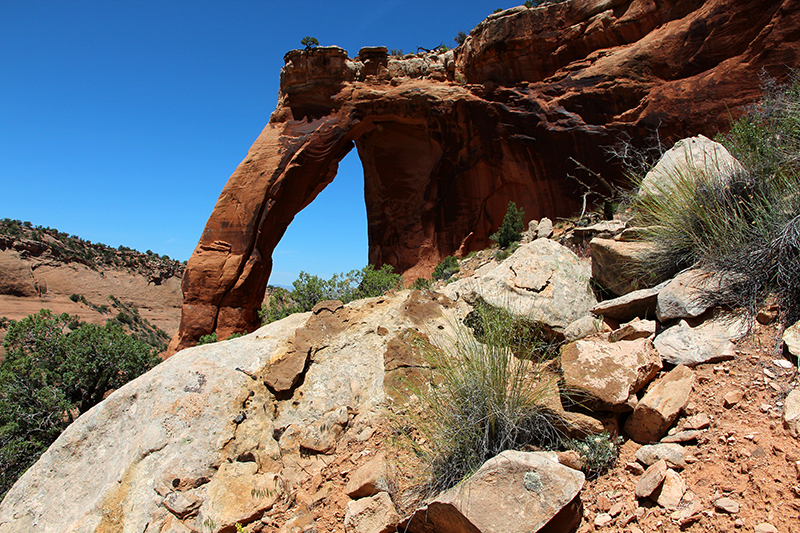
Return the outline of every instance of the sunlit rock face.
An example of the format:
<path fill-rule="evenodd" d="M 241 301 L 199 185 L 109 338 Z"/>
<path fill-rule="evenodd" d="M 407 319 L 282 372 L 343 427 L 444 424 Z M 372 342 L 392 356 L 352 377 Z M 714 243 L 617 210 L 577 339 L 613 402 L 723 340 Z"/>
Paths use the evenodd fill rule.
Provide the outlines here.
<path fill-rule="evenodd" d="M 798 65 L 798 1 L 722 0 L 574 0 L 531 9 L 520 7 L 493 14 L 475 28 L 462 46 L 448 52 L 391 58 L 383 47 L 363 48 L 355 59 L 336 46 L 287 53 L 281 75 L 280 100 L 268 123 L 225 186 L 186 269 L 181 327 L 171 346 L 171 352 L 193 345 L 200 336 L 216 331 L 220 338 L 259 326 L 257 314 L 272 267 L 272 253 L 294 216 L 334 179 L 339 162 L 355 145 L 364 169 L 370 264 L 391 264 L 410 281 L 429 272 L 444 257 L 487 247 L 511 200 L 524 209 L 527 219 L 570 216 L 579 210 L 585 188 L 567 175 L 578 175 L 577 161 L 613 182 L 621 173 L 608 159 L 606 148 L 624 137 L 639 145 L 656 132 L 665 143 L 696 134 L 712 135 L 758 96 L 762 69 L 779 80 L 787 78 L 787 65 Z M 606 191 L 586 172 L 579 177 Z M 330 213 L 333 220 L 348 213 Z"/>

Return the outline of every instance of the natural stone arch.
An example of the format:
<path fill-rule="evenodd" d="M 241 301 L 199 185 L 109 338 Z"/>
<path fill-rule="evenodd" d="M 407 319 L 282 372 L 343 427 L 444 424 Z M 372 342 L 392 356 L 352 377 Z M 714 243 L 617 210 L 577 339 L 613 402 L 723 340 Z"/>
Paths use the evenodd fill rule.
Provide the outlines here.
<path fill-rule="evenodd" d="M 712 134 L 727 127 L 729 118 L 760 95 L 760 74 L 763 68 L 780 80 L 798 60 L 797 4 L 787 0 L 766 6 L 758 0 L 682 0 L 660 7 L 638 0 L 575 0 L 533 9 L 514 8 L 486 18 L 456 51 L 392 58 L 383 47 L 364 48 L 353 60 L 338 46 L 288 52 L 281 74 L 280 101 L 268 124 L 225 186 L 185 272 L 181 328 L 169 351 L 193 345 L 201 335 L 216 331 L 220 337 L 259 326 L 256 314 L 272 265 L 271 253 L 291 221 L 334 177 L 338 163 L 355 143 L 364 169 L 370 263 L 390 263 L 410 279 L 427 274 L 442 257 L 485 247 L 503 217 L 509 199 L 518 203 L 530 218 L 569 216 L 580 207 L 580 187 L 566 178 L 571 157 L 613 180 L 615 172 L 602 148 L 622 136 L 639 139 L 659 125 L 661 138 L 668 142 L 689 135 Z"/>

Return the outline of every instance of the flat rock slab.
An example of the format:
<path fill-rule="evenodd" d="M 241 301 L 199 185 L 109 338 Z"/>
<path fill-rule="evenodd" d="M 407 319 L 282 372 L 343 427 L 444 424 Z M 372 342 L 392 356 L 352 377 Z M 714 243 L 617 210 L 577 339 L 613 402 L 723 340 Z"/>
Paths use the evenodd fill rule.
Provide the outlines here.
<path fill-rule="evenodd" d="M 669 429 L 687 403 L 695 380 L 694 371 L 681 364 L 669 372 L 651 386 L 645 395 L 637 404 L 632 415 L 627 420 L 624 427 L 626 433 L 635 441 L 639 443 L 647 443 L 658 441 Z"/>
<path fill-rule="evenodd" d="M 455 301 L 460 297 L 469 302 L 483 301 L 494 307 L 506 309 L 515 316 L 540 324 L 547 330 L 563 338 L 564 331 L 574 321 L 589 314 L 590 310 L 597 302 L 590 285 L 590 272 L 572 251 L 554 241 L 547 239 L 538 239 L 528 244 L 524 244 L 507 259 L 486 274 L 463 279 L 446 286 L 442 292 Z"/>
<path fill-rule="evenodd" d="M 487 462 L 471 477 L 461 484 L 443 493 L 400 525 L 400 530 L 412 533 L 429 533 L 441 531 L 452 533 L 516 533 L 523 531 L 534 533 L 545 527 L 550 531 L 569 533 L 576 530 L 581 520 L 581 503 L 579 494 L 585 480 L 583 473 L 560 464 L 552 459 L 552 454 L 537 452 L 505 451 Z"/>
<path fill-rule="evenodd" d="M 654 317 L 657 305 L 657 298 L 659 293 L 668 282 L 664 282 L 653 287 L 633 291 L 619 297 L 613 299 L 605 300 L 592 307 L 591 312 L 596 315 L 611 318 L 623 322 L 632 320 L 637 317 L 643 319 Z"/>
<path fill-rule="evenodd" d="M 636 460 L 646 466 L 650 466 L 660 460 L 665 460 L 669 467 L 684 469 L 687 465 L 685 460 L 686 450 L 681 445 L 674 443 L 661 443 L 652 445 L 645 445 L 641 447 L 636 451 L 635 456 Z"/>
<path fill-rule="evenodd" d="M 660 358 L 648 339 L 625 340 L 613 343 L 598 337 L 572 342 L 563 348 L 561 354 L 561 361 L 565 391 L 594 409 L 613 411 L 630 411 L 636 402 L 635 394 L 654 378 L 662 367 Z"/>
<path fill-rule="evenodd" d="M 697 323 L 693 327 L 687 320 L 682 320 L 677 324 L 663 331 L 654 338 L 654 345 L 665 362 L 675 365 L 687 365 L 691 366 L 702 363 L 716 362 L 733 358 L 735 354 L 735 346 L 732 342 L 743 337 L 748 331 L 747 320 L 741 317 L 736 318 L 725 315 Z"/>

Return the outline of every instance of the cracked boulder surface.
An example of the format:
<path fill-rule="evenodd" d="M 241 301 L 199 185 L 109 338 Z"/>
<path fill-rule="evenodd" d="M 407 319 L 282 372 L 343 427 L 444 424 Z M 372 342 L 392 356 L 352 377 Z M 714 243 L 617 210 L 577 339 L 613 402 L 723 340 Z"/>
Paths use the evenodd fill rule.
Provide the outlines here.
<path fill-rule="evenodd" d="M 384 47 L 365 48 L 353 59 L 340 47 L 320 47 L 311 52 L 296 50 L 285 55 L 278 105 L 270 120 L 224 188 L 189 261 L 183 281 L 184 300 L 180 330 L 171 344 L 170 353 L 194 345 L 201 335 L 216 332 L 220 338 L 259 327 L 257 314 L 272 267 L 272 253 L 294 216 L 334 179 L 339 162 L 355 145 L 364 169 L 370 264 L 390 264 L 410 282 L 429 273 L 444 256 L 486 248 L 511 199 L 531 218 L 570 216 L 580 208 L 582 188 L 565 176 L 575 170 L 571 157 L 613 181 L 621 172 L 608 162 L 604 147 L 628 137 L 637 142 L 657 129 L 665 143 L 700 133 L 711 135 L 728 127 L 728 122 L 758 97 L 762 70 L 780 81 L 787 77 L 787 65 L 798 65 L 800 6 L 797 0 L 766 2 L 756 0 L 574 0 L 532 9 L 520 7 L 493 14 L 474 28 L 463 45 L 452 51 L 400 58 L 389 57 Z"/>
<path fill-rule="evenodd" d="M 539 239 L 530 243 L 521 245 L 512 255 L 492 270 L 481 275 L 463 279 L 447 285 L 442 292 L 454 300 L 461 298 L 473 304 L 481 301 L 495 308 L 506 309 L 515 316 L 540 325 L 544 332 L 555 338 L 562 339 L 566 328 L 574 321 L 589 314 L 590 310 L 597 302 L 590 285 L 591 269 L 581 262 L 573 252 L 555 241 L 548 239 Z"/>
<path fill-rule="evenodd" d="M 263 327 L 246 337 L 196 347 L 176 355 L 118 390 L 75 421 L 8 492 L 0 505 L 0 532 L 35 531 L 39 532 L 186 531 L 233 532 L 236 521 L 244 524 L 257 520 L 304 474 L 325 464 L 324 453 L 331 453 L 358 421 L 371 417 L 386 400 L 384 377 L 386 367 L 409 369 L 417 363 L 410 357 L 386 361 L 385 354 L 396 352 L 399 340 L 426 329 L 446 334 L 458 320 L 459 309 L 447 299 L 431 292 L 403 291 L 395 295 L 350 303 L 322 302 L 310 313 L 296 314 Z M 308 359 L 293 385 L 280 393 L 270 388 L 268 379 L 277 361 L 297 349 Z"/>

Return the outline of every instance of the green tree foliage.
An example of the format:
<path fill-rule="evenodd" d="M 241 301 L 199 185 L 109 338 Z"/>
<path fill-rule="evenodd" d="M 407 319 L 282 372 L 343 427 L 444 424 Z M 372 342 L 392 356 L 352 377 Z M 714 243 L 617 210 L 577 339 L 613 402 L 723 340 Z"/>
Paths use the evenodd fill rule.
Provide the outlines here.
<path fill-rule="evenodd" d="M 368 265 L 364 268 L 346 273 L 334 274 L 331 279 L 326 280 L 302 271 L 294 282 L 292 291 L 280 288 L 273 288 L 269 301 L 264 303 L 259 314 L 264 324 L 279 320 L 291 314 L 309 311 L 319 302 L 327 300 L 340 300 L 346 303 L 358 299 L 380 295 L 387 291 L 401 287 L 403 280 L 401 275 L 393 273 L 393 268 L 389 265 L 384 265 L 378 270 L 372 265 Z"/>
<path fill-rule="evenodd" d="M 432 273 L 432 278 L 435 280 L 447 280 L 460 270 L 458 260 L 452 256 L 447 256 L 435 267 Z"/>
<path fill-rule="evenodd" d="M 307 52 L 319 46 L 319 41 L 313 37 L 307 36 L 301 39 L 301 46 L 302 44 Z"/>
<path fill-rule="evenodd" d="M 454 39 L 458 46 L 463 45 L 466 40 L 467 36 L 466 32 L 460 31 L 459 31 L 457 35 Z"/>
<path fill-rule="evenodd" d="M 521 233 L 524 229 L 524 211 L 517 208 L 516 204 L 512 201 L 508 205 L 506 214 L 498 231 L 490 236 L 490 239 L 498 243 L 501 248 L 507 248 L 510 244 L 521 240 Z"/>
<path fill-rule="evenodd" d="M 118 324 L 108 323 L 102 327 L 85 323 L 73 332 L 66 328 L 72 319 L 67 314 L 55 315 L 48 310 L 43 311 L 11 324 L 4 342 L 6 357 L 0 367 L 0 495 L 4 494 L 18 478 L 58 436 L 71 420 L 74 413 L 83 413 L 101 401 L 106 392 L 117 388 L 156 365 L 160 360 L 147 344 L 127 336 Z"/>

